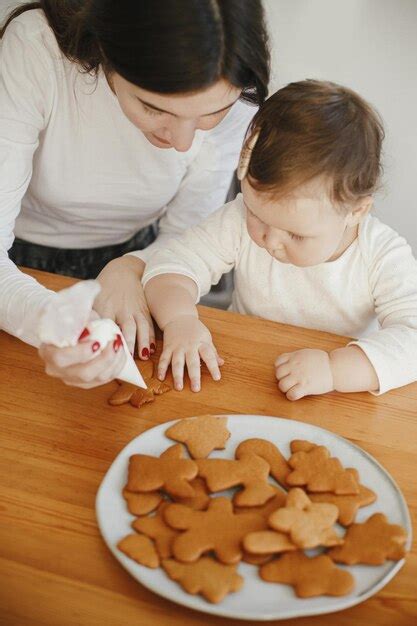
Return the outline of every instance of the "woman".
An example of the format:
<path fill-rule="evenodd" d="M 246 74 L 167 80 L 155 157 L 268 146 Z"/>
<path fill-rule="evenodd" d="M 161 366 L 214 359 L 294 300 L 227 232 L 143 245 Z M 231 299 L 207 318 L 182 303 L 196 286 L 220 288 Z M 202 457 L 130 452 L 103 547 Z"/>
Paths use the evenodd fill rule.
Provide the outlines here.
<path fill-rule="evenodd" d="M 207 216 L 224 201 L 246 128 L 255 110 L 248 103 L 261 104 L 266 97 L 269 69 L 267 43 L 261 0 L 117 0 L 44 0 L 21 6 L 12 13 L 1 32 L 0 83 L 0 327 L 36 346 L 35 321 L 51 294 L 31 278 L 20 273 L 16 264 L 87 278 L 98 276 L 103 289 L 94 306 L 99 315 L 117 320 L 132 350 L 137 332 L 140 357 L 147 358 L 154 349 L 153 328 L 140 282 L 147 256 L 165 240 Z M 91 361 L 92 346 L 87 338 L 74 348 L 58 349 L 51 346 L 40 346 L 47 372 L 69 384 L 95 386 L 113 378 L 121 368 L 123 356 L 115 354 L 110 346 Z M 159 219 L 159 234 L 155 241 L 155 225 Z"/>

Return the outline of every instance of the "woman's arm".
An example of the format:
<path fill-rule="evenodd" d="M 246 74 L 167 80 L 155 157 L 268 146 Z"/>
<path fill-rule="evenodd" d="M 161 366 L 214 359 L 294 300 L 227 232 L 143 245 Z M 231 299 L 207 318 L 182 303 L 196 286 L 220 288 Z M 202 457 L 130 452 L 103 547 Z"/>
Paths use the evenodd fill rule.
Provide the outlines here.
<path fill-rule="evenodd" d="M 40 50 L 35 38 L 28 37 L 28 34 L 17 18 L 9 25 L 4 36 L 0 53 L 0 327 L 12 334 L 33 345 L 37 345 L 35 330 L 36 319 L 41 309 L 52 294 L 33 279 L 19 271 L 9 258 L 7 252 L 13 241 L 13 232 L 16 218 L 20 211 L 20 204 L 31 179 L 33 155 L 39 144 L 39 134 L 45 127 L 53 98 L 54 86 L 52 67 L 48 67 L 47 55 Z"/>

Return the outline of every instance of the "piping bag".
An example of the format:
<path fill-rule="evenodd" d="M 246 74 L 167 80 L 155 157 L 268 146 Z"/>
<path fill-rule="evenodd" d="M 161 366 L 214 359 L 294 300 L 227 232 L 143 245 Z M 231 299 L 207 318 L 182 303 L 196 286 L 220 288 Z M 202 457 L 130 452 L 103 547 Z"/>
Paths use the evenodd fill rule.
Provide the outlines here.
<path fill-rule="evenodd" d="M 112 319 L 90 319 L 94 301 L 101 288 L 97 280 L 86 280 L 78 283 L 55 294 L 43 309 L 39 318 L 37 333 L 40 343 L 47 343 L 59 347 L 68 347 L 77 345 L 80 334 L 86 327 L 89 332 L 88 340 L 100 342 L 100 348 L 93 354 L 92 359 L 99 355 L 110 341 L 114 341 L 117 334 L 121 336 L 124 350 L 127 358 L 126 363 L 116 379 L 127 382 L 146 389 L 147 387 L 141 374 L 128 348 L 120 329 Z"/>

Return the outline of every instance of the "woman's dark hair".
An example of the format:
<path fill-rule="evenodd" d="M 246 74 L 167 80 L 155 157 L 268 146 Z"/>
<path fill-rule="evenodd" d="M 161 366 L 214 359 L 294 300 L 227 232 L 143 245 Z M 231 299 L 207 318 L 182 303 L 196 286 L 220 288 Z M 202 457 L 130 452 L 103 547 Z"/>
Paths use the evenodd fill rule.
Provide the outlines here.
<path fill-rule="evenodd" d="M 242 90 L 242 99 L 259 104 L 266 99 L 269 76 L 269 60 L 268 41 L 261 0 L 41 0 L 17 7 L 9 16 L 0 32 L 0 39 L 10 22 L 23 12 L 33 9 L 42 9 L 64 55 L 81 66 L 85 72 L 97 73 L 100 65 L 108 72 L 114 71 L 130 82 L 150 91 L 161 93 L 183 93 L 201 90 L 223 78 Z"/>
<path fill-rule="evenodd" d="M 376 191 L 382 171 L 381 155 L 384 132 L 382 120 L 373 107 L 351 89 L 329 82 L 314 80 L 306 80 L 289 84 L 271 96 L 253 118 L 246 143 L 259 131 L 259 136 L 251 153 L 247 172 L 252 186 L 256 189 L 278 197 L 290 192 L 297 186 L 319 176 L 326 176 L 330 184 L 330 197 L 340 209 L 347 210 L 346 205 Z"/>

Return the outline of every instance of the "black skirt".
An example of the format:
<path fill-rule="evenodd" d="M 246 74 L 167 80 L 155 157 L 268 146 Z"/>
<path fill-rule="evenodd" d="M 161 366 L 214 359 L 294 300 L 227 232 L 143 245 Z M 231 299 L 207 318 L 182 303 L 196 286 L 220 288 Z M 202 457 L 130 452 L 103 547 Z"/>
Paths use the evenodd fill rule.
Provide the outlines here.
<path fill-rule="evenodd" d="M 144 249 L 155 240 L 157 231 L 156 225 L 150 225 L 140 230 L 129 240 L 120 244 L 89 249 L 70 249 L 58 248 L 40 245 L 16 238 L 9 252 L 9 258 L 17 265 L 81 279 L 88 279 L 95 278 L 109 261 L 132 251 Z"/>

